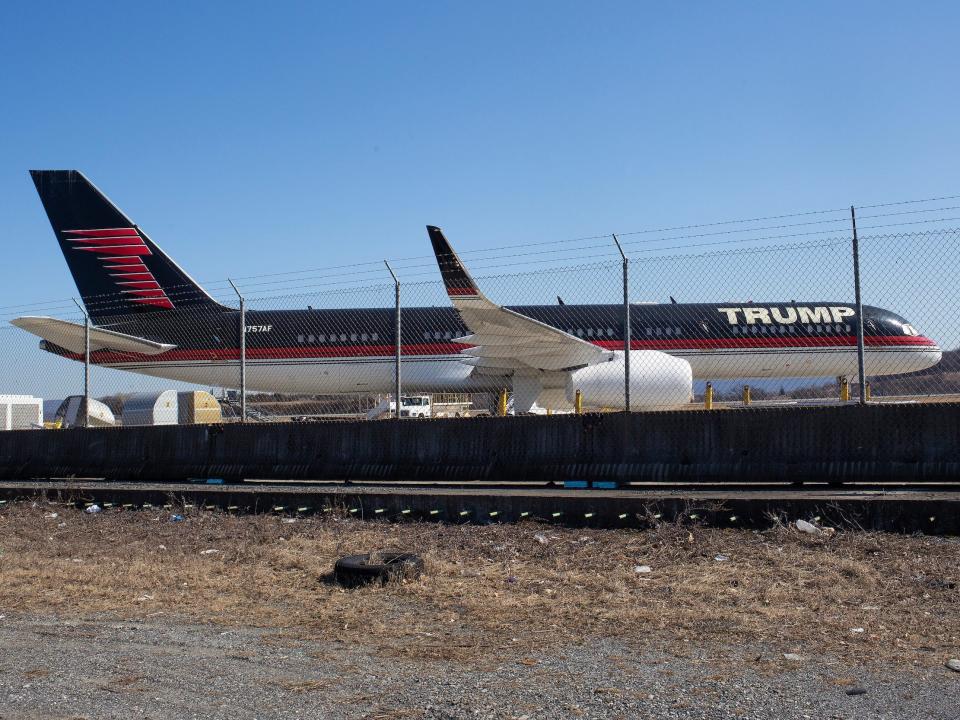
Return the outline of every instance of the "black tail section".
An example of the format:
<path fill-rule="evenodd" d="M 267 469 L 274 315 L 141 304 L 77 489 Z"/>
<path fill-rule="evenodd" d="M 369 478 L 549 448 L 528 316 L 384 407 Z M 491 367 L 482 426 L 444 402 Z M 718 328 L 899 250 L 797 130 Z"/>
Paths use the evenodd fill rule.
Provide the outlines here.
<path fill-rule="evenodd" d="M 78 170 L 32 170 L 31 175 L 84 303 L 92 320 L 138 313 L 155 313 L 202 306 L 220 307 L 215 301 Z"/>

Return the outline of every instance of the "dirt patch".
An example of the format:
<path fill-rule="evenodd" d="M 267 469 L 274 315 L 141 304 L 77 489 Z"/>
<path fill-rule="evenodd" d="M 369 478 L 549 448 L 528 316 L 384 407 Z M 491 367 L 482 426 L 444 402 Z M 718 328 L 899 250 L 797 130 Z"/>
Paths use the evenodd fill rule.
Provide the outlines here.
<path fill-rule="evenodd" d="M 276 642 L 308 636 L 367 642 L 385 656 L 487 663 L 506 656 L 535 660 L 539 650 L 603 637 L 683 653 L 684 643 L 765 644 L 795 652 L 938 666 L 960 643 L 955 611 L 960 597 L 960 542 L 954 539 L 842 531 L 829 538 L 810 537 L 786 526 L 762 532 L 664 524 L 644 531 L 568 529 L 537 524 L 466 526 L 366 522 L 342 517 L 288 518 L 187 510 L 183 521 L 172 523 L 170 512 L 106 510 L 95 515 L 43 502 L 11 504 L 0 512 L 0 605 L 11 613 L 53 613 L 62 618 L 102 616 L 130 619 L 176 617 L 200 622 L 277 628 Z M 336 557 L 374 550 L 409 550 L 425 558 L 425 574 L 418 579 L 345 591 L 328 580 Z"/>

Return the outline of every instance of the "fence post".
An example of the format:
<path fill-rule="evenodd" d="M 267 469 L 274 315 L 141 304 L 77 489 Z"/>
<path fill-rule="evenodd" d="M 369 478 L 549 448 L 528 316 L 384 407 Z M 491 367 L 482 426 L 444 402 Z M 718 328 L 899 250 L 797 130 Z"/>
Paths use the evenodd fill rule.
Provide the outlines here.
<path fill-rule="evenodd" d="M 233 281 L 228 278 L 228 281 L 239 299 L 240 331 L 239 339 L 240 343 L 240 386 L 241 422 L 246 422 L 247 417 L 246 406 L 246 339 L 245 300 Z"/>
<path fill-rule="evenodd" d="M 851 205 L 852 237 L 852 249 L 853 257 L 855 298 L 857 323 L 857 356 L 859 383 L 859 402 L 862 406 L 867 402 L 864 354 L 864 333 L 863 310 L 861 294 L 859 245 L 856 222 L 855 207 Z"/>
<path fill-rule="evenodd" d="M 84 406 L 82 418 L 83 427 L 89 427 L 90 376 L 90 319 L 88 314 L 82 305 L 75 299 L 73 300 L 84 316 Z"/>
<path fill-rule="evenodd" d="M 622 257 L 623 281 L 624 338 L 624 404 L 625 412 L 631 412 L 630 376 L 630 354 L 631 338 L 628 272 L 628 265 L 629 261 L 622 248 L 616 235 L 613 233 L 612 237 Z"/>
<path fill-rule="evenodd" d="M 394 281 L 395 287 L 395 362 L 394 385 L 395 407 L 395 418 L 399 419 L 401 416 L 401 332 L 402 328 L 401 317 L 401 308 L 400 281 L 387 261 L 383 260 Z"/>

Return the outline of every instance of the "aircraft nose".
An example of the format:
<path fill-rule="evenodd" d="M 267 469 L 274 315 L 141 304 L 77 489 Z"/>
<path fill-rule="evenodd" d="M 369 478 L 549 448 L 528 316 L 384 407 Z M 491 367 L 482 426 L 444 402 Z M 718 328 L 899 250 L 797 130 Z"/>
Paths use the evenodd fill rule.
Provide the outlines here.
<path fill-rule="evenodd" d="M 921 335 L 918 339 L 925 348 L 925 352 L 921 353 L 925 363 L 925 369 L 935 366 L 942 360 L 942 350 L 934 340 Z"/>

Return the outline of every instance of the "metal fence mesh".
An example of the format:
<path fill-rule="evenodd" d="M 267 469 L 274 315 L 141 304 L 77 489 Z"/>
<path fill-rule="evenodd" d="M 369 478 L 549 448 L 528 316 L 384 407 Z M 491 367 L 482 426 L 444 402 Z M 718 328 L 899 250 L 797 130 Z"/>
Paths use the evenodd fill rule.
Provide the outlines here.
<path fill-rule="evenodd" d="M 241 321 L 237 297 L 227 282 L 212 285 L 220 306 L 131 315 L 121 295 L 86 299 L 99 318 L 94 328 L 158 343 L 155 353 L 98 340 L 91 354 L 90 391 L 123 422 L 125 404 L 134 394 L 204 390 L 216 397 L 224 421 L 241 419 L 241 365 L 245 366 L 247 421 L 322 421 L 383 418 L 395 411 L 396 287 L 386 268 L 369 265 L 357 268 L 302 271 L 236 283 L 245 300 L 245 353 L 240 353 Z M 632 409 L 658 408 L 656 378 L 670 376 L 670 357 L 689 362 L 693 379 L 691 396 L 662 407 L 704 408 L 708 384 L 715 407 L 744 405 L 747 385 L 752 403 L 840 402 L 859 391 L 853 260 L 849 235 L 719 249 L 647 246 L 643 240 L 624 238 L 630 303 Z M 535 246 L 526 251 L 464 254 L 478 287 L 493 302 L 609 353 L 611 361 L 586 374 L 573 367 L 524 374 L 497 362 L 503 349 L 491 343 L 480 352 L 469 338 L 473 331 L 454 310 L 434 261 L 400 263 L 402 415 L 455 416 L 498 413 L 504 391 L 514 411 L 568 412 L 578 405 L 595 410 L 621 410 L 624 400 L 623 333 L 623 264 L 612 238 L 599 238 L 573 249 Z M 955 356 L 960 334 L 955 318 L 960 292 L 952 279 L 959 229 L 943 228 L 905 233 L 862 235 L 860 245 L 866 372 L 871 402 L 954 399 L 960 370 Z M 61 305 L 5 310 L 8 321 L 19 315 L 48 316 L 50 321 L 34 321 L 32 334 L 6 323 L 0 331 L 7 372 L 1 393 L 37 395 L 49 399 L 48 416 L 63 397 L 83 395 L 84 355 L 77 333 L 84 316 Z M 512 356 L 542 357 L 544 340 L 518 332 L 509 338 Z M 36 333 L 48 337 L 60 320 L 75 324 L 63 348 L 46 340 L 38 350 Z"/>

